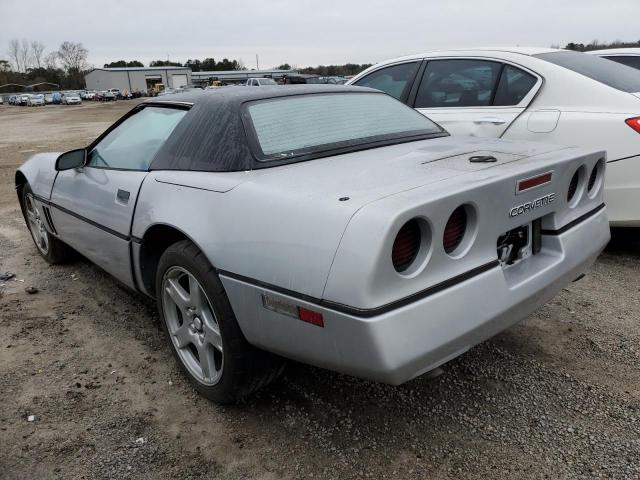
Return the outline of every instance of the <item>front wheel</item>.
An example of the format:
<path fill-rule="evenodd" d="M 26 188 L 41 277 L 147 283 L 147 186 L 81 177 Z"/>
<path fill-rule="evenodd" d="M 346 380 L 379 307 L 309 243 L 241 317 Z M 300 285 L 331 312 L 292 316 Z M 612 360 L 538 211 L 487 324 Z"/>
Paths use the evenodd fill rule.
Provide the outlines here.
<path fill-rule="evenodd" d="M 192 242 L 185 240 L 170 246 L 161 256 L 156 276 L 156 290 L 158 307 L 163 327 L 181 369 L 198 392 L 212 401 L 223 404 L 241 401 L 258 389 L 273 381 L 283 369 L 284 363 L 283 359 L 257 349 L 248 343 L 241 331 L 221 282 L 216 272 L 204 255 Z"/>
<path fill-rule="evenodd" d="M 37 207 L 33 193 L 29 185 L 27 183 L 22 189 L 22 206 L 25 219 L 33 240 L 41 256 L 48 262 L 52 264 L 57 264 L 64 263 L 73 257 L 73 250 L 60 240 L 49 233 L 45 225 L 45 221 Z"/>

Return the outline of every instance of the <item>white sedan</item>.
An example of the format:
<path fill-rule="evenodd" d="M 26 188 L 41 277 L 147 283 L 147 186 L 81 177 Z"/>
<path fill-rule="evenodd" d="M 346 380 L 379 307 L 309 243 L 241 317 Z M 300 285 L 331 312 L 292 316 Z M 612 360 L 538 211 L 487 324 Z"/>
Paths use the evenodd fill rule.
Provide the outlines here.
<path fill-rule="evenodd" d="M 80 97 L 77 93 L 71 92 L 69 93 L 65 93 L 63 94 L 61 99 L 61 103 L 67 105 L 75 105 L 83 103 Z"/>
<path fill-rule="evenodd" d="M 611 60 L 640 70 L 640 48 L 621 48 L 617 49 L 612 49 L 600 50 L 585 52 L 587 53 Z"/>
<path fill-rule="evenodd" d="M 543 48 L 497 48 L 438 51 L 387 60 L 371 67 L 349 81 L 351 85 L 366 86 L 382 90 L 416 109 L 441 125 L 452 134 L 545 142 L 563 145 L 575 145 L 606 150 L 608 157 L 605 197 L 611 226 L 640 226 L 640 72 L 621 64 L 577 52 Z"/>

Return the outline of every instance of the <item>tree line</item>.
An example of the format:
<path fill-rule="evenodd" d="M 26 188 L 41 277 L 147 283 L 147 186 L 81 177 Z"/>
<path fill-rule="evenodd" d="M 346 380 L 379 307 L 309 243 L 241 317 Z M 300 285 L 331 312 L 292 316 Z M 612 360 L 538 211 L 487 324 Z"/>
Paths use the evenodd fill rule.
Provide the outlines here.
<path fill-rule="evenodd" d="M 218 71 L 241 70 L 246 68 L 243 62 L 235 59 L 231 60 L 225 58 L 218 62 L 213 58 L 208 57 L 202 60 L 198 59 L 188 59 L 183 65 L 182 63 L 168 60 L 154 60 L 149 63 L 149 67 L 158 67 L 173 66 L 190 68 L 193 72 L 208 71 Z M 133 60 L 127 61 L 123 60 L 120 60 L 104 64 L 104 68 L 131 67 L 144 67 L 143 63 L 137 60 Z"/>
<path fill-rule="evenodd" d="M 202 60 L 198 59 L 189 59 L 183 64 L 179 62 L 164 60 L 155 60 L 149 63 L 149 67 L 156 67 L 173 66 L 190 68 L 193 72 L 245 70 L 246 66 L 243 62 L 235 59 L 230 60 L 225 58 L 218 62 L 214 58 L 208 57 Z M 313 74 L 323 76 L 335 76 L 356 75 L 373 64 L 359 64 L 349 63 L 342 65 L 321 65 L 314 67 L 310 67 L 298 68 L 288 63 L 285 63 L 273 68 L 281 70 L 296 70 L 302 73 Z M 142 61 L 134 60 L 130 61 L 121 60 L 105 64 L 103 68 L 128 67 L 143 67 Z"/>
<path fill-rule="evenodd" d="M 348 63 L 343 65 L 320 65 L 316 67 L 306 67 L 297 70 L 301 73 L 312 74 L 323 76 L 348 76 L 355 75 L 373 65 L 371 64 L 358 64 Z"/>
<path fill-rule="evenodd" d="M 582 52 L 595 50 L 599 50 L 619 48 L 640 48 L 640 41 L 636 42 L 626 42 L 619 40 L 612 42 L 601 42 L 597 39 L 587 44 L 571 42 L 567 44 L 564 48 L 568 50 L 578 51 Z"/>
<path fill-rule="evenodd" d="M 0 85 L 11 84 L 27 85 L 47 82 L 59 85 L 61 89 L 78 89 L 85 87 L 84 76 L 91 67 L 87 61 L 88 51 L 81 42 L 65 41 L 55 50 L 48 50 L 44 44 L 38 40 L 15 39 L 8 41 L 7 58 L 0 58 Z M 149 63 L 149 67 L 177 66 L 190 68 L 193 72 L 245 70 L 247 66 L 240 60 L 224 58 L 220 61 L 210 57 L 202 59 L 189 59 L 184 63 L 167 60 L 154 60 Z M 370 64 L 320 65 L 316 67 L 307 67 L 299 69 L 285 62 L 275 68 L 286 70 L 295 69 L 301 72 L 325 76 L 354 75 L 367 68 Z M 129 67 L 145 67 L 141 61 L 134 59 L 132 60 L 119 60 L 104 64 L 104 68 Z"/>
<path fill-rule="evenodd" d="M 84 83 L 84 74 L 88 67 L 87 61 L 88 51 L 80 42 L 65 41 L 55 50 L 47 51 L 43 42 L 13 39 L 9 42 L 7 51 L 8 59 L 0 59 L 0 85 L 13 83 L 18 84 L 31 84 L 45 82 L 58 84 L 62 88 L 81 88 Z"/>

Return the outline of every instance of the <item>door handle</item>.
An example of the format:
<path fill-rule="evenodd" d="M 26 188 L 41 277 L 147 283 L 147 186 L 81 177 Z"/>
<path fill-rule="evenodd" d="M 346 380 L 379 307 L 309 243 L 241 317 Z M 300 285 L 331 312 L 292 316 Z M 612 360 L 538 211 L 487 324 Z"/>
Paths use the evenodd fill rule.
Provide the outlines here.
<path fill-rule="evenodd" d="M 475 120 L 474 119 L 474 123 L 479 124 L 484 124 L 503 125 L 507 123 L 507 121 L 506 120 L 498 117 L 482 117 Z"/>

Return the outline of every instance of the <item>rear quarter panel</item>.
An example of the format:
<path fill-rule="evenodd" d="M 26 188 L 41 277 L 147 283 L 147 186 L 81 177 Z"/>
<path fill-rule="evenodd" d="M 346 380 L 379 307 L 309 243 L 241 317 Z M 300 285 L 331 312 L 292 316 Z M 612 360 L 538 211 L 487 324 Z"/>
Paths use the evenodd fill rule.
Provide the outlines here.
<path fill-rule="evenodd" d="M 623 122 L 628 118 L 640 115 L 640 99 L 632 94 L 617 90 L 587 77 L 534 57 L 528 57 L 528 66 L 544 78 L 544 83 L 537 96 L 522 115 L 507 129 L 502 138 L 517 140 L 535 141 L 567 146 L 574 146 L 607 151 L 608 161 L 640 154 L 640 136 Z M 561 112 L 555 126 L 537 134 L 529 128 L 529 120 L 539 112 Z"/>
<path fill-rule="evenodd" d="M 335 202 L 329 205 L 322 199 L 301 195 L 293 188 L 289 190 L 285 188 L 273 189 L 271 185 L 253 181 L 254 174 L 248 172 L 244 182 L 225 193 L 156 181 L 161 172 L 151 172 L 141 189 L 131 234 L 141 239 L 150 227 L 157 224 L 169 225 L 181 231 L 198 246 L 217 269 L 319 298 L 322 294 L 331 264 L 342 234 L 353 212 L 349 202 Z M 205 175 L 213 177 L 229 175 L 225 173 L 191 172 L 194 177 Z"/>
<path fill-rule="evenodd" d="M 576 146 L 606 151 L 609 161 L 636 155 L 640 155 L 640 135 L 625 124 L 625 120 L 639 115 L 630 111 L 625 113 L 603 112 L 569 111 L 560 109 L 560 114 L 554 131 L 540 133 L 532 132 L 527 125 L 534 111 L 528 111 L 519 118 L 507 131 L 503 137 L 504 139 L 535 141 L 567 146 Z M 640 113 L 640 100 L 636 111 Z"/>

